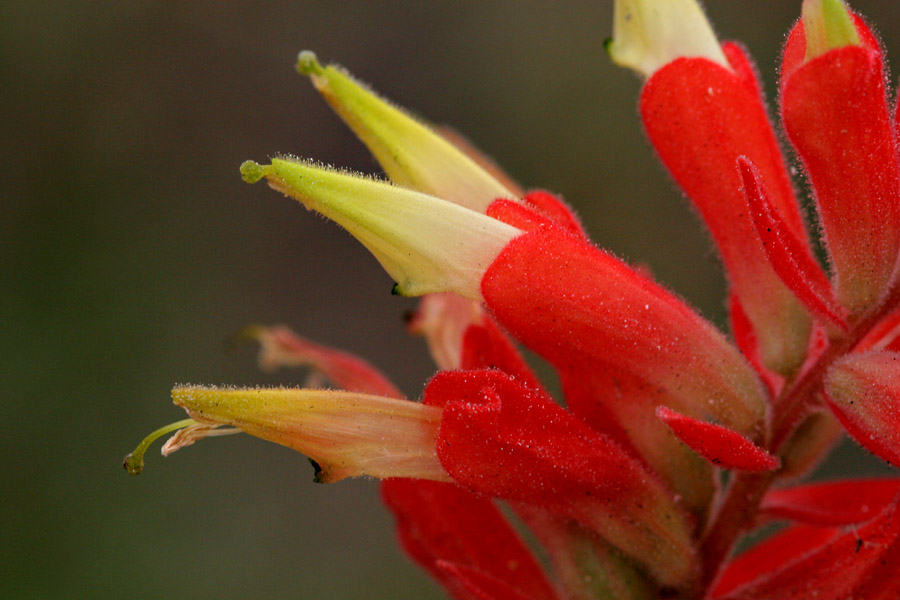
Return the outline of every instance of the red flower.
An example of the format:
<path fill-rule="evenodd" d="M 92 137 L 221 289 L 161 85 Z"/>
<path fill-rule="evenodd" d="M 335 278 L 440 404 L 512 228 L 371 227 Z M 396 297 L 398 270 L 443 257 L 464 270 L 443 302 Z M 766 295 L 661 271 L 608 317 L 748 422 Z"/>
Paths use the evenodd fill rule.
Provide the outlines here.
<path fill-rule="evenodd" d="M 616 31 L 607 48 L 613 59 L 647 78 L 638 103 L 646 132 L 660 159 L 707 224 L 728 275 L 734 342 L 649 276 L 593 245 L 567 204 L 545 191 L 526 193 L 470 147 L 417 121 L 332 66 L 322 67 L 311 53 L 301 53 L 298 67 L 373 152 L 392 182 L 377 181 L 282 156 L 264 166 L 248 161 L 241 168 L 245 181 L 267 180 L 270 186 L 342 225 L 367 247 L 396 282 L 395 293 L 425 296 L 408 329 L 425 337 L 439 369 L 419 402 L 404 399 L 390 380 L 361 359 L 302 339 L 283 327 L 253 327 L 244 332 L 261 343 L 261 366 L 306 366 L 341 390 L 175 388 L 173 398 L 192 418 L 154 432 L 125 460 L 128 470 L 139 473 L 146 446 L 159 435 L 178 430 L 163 448 L 165 454 L 211 435 L 242 431 L 294 448 L 309 456 L 322 483 L 360 474 L 383 478 L 383 495 L 407 552 L 457 599 L 668 598 L 777 599 L 900 598 L 900 477 L 799 485 L 792 481 L 817 465 L 843 429 L 867 449 L 894 466 L 900 465 L 900 170 L 896 122 L 888 105 L 882 49 L 866 24 L 839 0 L 803 0 L 803 18 L 789 35 L 784 54 L 779 105 L 785 131 L 811 183 L 832 272 L 830 278 L 816 258 L 751 59 L 738 44 L 718 42 L 695 0 L 622 0 L 616 3 Z M 543 357 L 559 374 L 566 407 L 554 400 L 519 354 L 517 341 Z M 741 535 L 775 518 L 789 525 L 737 557 L 731 553 Z M 528 527 L 550 562 L 547 570 L 496 504 L 502 501 Z"/>

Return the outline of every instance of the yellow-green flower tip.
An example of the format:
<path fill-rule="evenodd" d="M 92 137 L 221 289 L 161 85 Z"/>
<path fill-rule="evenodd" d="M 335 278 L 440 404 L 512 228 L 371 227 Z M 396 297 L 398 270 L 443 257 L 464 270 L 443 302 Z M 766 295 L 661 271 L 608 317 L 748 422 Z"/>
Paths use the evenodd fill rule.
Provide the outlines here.
<path fill-rule="evenodd" d="M 324 69 L 318 61 L 316 54 L 312 51 L 308 50 L 303 50 L 298 54 L 296 68 L 299 73 L 308 76 L 317 75 L 321 75 L 324 73 Z"/>
<path fill-rule="evenodd" d="M 847 46 L 860 44 L 860 40 L 851 14 L 842 0 L 804 0 L 802 7 L 802 17 L 806 41 L 806 59 L 809 60 L 830 50 Z"/>
<path fill-rule="evenodd" d="M 306 208 L 316 211 L 341 225 L 364 245 L 395 280 L 397 294 L 408 296 L 450 291 L 474 300 L 481 300 L 480 281 L 487 268 L 506 245 L 523 231 L 485 215 L 439 198 L 366 177 L 338 171 L 289 158 L 275 158 L 271 165 L 260 167 L 271 187 L 301 202 Z M 257 167 L 250 167 L 255 175 Z"/>
<path fill-rule="evenodd" d="M 241 164 L 240 169 L 242 179 L 247 183 L 254 184 L 267 175 L 269 169 L 251 160 L 247 160 Z"/>
<path fill-rule="evenodd" d="M 370 150 L 391 180 L 395 183 L 482 212 L 497 198 L 517 199 L 517 195 L 458 147 L 427 125 L 379 96 L 335 65 L 321 66 L 312 52 L 304 51 L 298 55 L 297 70 L 310 78 L 314 86 L 334 110 Z"/>
<path fill-rule="evenodd" d="M 616 0 L 614 7 L 614 27 L 613 38 L 605 43 L 605 48 L 611 59 L 618 65 L 629 68 L 648 78 L 657 70 L 676 59 L 684 57 L 708 59 L 725 67 L 730 68 L 709 22 L 696 0 Z"/>
<path fill-rule="evenodd" d="M 437 459 L 436 440 L 442 409 L 405 400 L 336 390 L 273 388 L 223 388 L 188 386 L 172 389 L 172 400 L 198 421 L 193 432 L 170 446 L 168 450 L 173 451 L 204 437 L 217 434 L 217 427 L 231 425 L 251 435 L 289 447 L 306 455 L 317 465 L 316 479 L 320 482 L 334 482 L 349 476 L 404 477 L 448 481 L 449 477 Z"/>

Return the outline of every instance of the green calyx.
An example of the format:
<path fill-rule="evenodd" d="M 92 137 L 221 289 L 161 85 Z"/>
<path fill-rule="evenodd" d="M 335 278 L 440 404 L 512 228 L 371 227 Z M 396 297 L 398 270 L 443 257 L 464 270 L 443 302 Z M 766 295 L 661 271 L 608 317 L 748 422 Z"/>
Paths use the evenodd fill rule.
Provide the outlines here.
<path fill-rule="evenodd" d="M 852 16 L 842 0 L 804 0 L 802 8 L 802 17 L 806 41 L 806 61 L 833 49 L 854 45 L 860 45 L 860 39 Z"/>

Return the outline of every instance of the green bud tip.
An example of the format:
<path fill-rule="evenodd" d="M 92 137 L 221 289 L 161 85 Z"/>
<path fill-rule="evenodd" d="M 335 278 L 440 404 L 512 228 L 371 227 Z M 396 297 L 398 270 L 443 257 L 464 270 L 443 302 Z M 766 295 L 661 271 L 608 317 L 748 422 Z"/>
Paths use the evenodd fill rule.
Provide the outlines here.
<path fill-rule="evenodd" d="M 259 340 L 262 335 L 267 331 L 265 326 L 254 324 L 243 328 L 228 338 L 224 342 L 224 347 L 227 352 L 232 352 L 245 343 Z"/>
<path fill-rule="evenodd" d="M 300 74 L 308 76 L 313 75 L 321 75 L 324 71 L 324 69 L 318 61 L 316 54 L 309 50 L 304 50 L 299 53 L 297 58 L 296 69 Z"/>
<path fill-rule="evenodd" d="M 266 166 L 265 167 L 251 160 L 247 160 L 241 164 L 240 169 L 242 179 L 247 183 L 253 184 L 257 182 L 268 174 L 270 167 Z"/>

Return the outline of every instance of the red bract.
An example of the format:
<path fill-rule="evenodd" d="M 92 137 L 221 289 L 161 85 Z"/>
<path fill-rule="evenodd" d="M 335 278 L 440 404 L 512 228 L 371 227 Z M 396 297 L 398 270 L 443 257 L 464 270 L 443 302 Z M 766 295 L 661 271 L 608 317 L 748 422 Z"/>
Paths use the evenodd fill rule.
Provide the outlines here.
<path fill-rule="evenodd" d="M 770 201 L 760 173 L 750 161 L 743 156 L 738 158 L 737 163 L 743 184 L 743 189 L 749 205 L 751 219 L 772 267 L 782 280 L 810 310 L 841 329 L 846 329 L 845 312 L 838 303 L 827 277 L 813 257 L 807 244 L 799 239 L 783 220 Z"/>
<path fill-rule="evenodd" d="M 459 588 L 451 568 L 449 576 L 446 564 L 469 568 L 508 585 L 528 598 L 539 600 L 553 600 L 557 597 L 542 571 L 527 547 L 488 498 L 477 496 L 454 485 L 430 481 L 406 479 L 389 479 L 382 483 L 382 496 L 386 505 L 396 515 L 398 535 L 406 551 L 422 566 L 451 588 Z M 454 594 L 458 599 L 470 597 L 460 591 Z"/>
<path fill-rule="evenodd" d="M 771 570 L 756 563 L 758 577 L 732 591 L 714 597 L 732 600 L 803 600 L 814 597 L 824 600 L 835 600 L 850 597 L 854 589 L 864 585 L 870 574 L 900 534 L 900 514 L 894 502 L 879 515 L 861 527 L 831 536 L 823 535 L 824 543 L 804 553 L 802 549 L 819 536 L 808 529 L 806 537 L 791 536 L 790 541 L 796 545 L 787 564 Z M 785 546 L 785 538 L 780 538 L 780 542 Z"/>
<path fill-rule="evenodd" d="M 727 54 L 732 70 L 703 58 L 678 58 L 654 73 L 641 92 L 640 111 L 649 138 L 672 176 L 701 213 L 715 241 L 727 270 L 731 284 L 756 331 L 762 358 L 769 368 L 786 373 L 796 369 L 802 361 L 809 333 L 808 317 L 792 293 L 781 281 L 770 265 L 759 242 L 741 193 L 742 183 L 735 166 L 738 156 L 745 156 L 756 165 L 770 190 L 772 205 L 797 238 L 806 241 L 805 231 L 789 178 L 754 75 L 754 69 L 738 46 L 727 45 Z"/>
<path fill-rule="evenodd" d="M 445 407 L 437 444 L 439 460 L 454 479 L 473 491 L 544 508 L 560 516 L 573 519 L 596 532 L 643 564 L 661 581 L 668 584 L 681 584 L 689 577 L 694 550 L 690 541 L 690 522 L 657 480 L 612 439 L 596 433 L 541 393 L 521 386 L 508 376 L 496 371 L 441 373 L 429 383 L 425 393 L 425 404 Z"/>
<path fill-rule="evenodd" d="M 771 517 L 793 520 L 819 526 L 839 526 L 860 523 L 883 511 L 900 492 L 900 479 L 895 478 L 846 480 L 805 485 L 773 490 L 766 495 L 760 507 L 764 514 Z"/>
<path fill-rule="evenodd" d="M 849 356 L 836 363 L 827 376 L 825 386 L 830 405 L 846 428 L 861 445 L 881 458 L 896 466 L 900 465 L 900 354 L 891 352 L 871 352 L 865 354 Z"/>
<path fill-rule="evenodd" d="M 762 388 L 751 368 L 724 336 L 673 295 L 612 256 L 563 231 L 550 227 L 528 232 L 513 240 L 490 266 L 481 282 L 485 304 L 510 333 L 562 370 L 581 369 L 590 374 L 605 365 L 639 377 L 668 394 L 673 407 L 702 419 L 715 419 L 743 433 L 760 434 L 766 414 Z"/>
<path fill-rule="evenodd" d="M 833 273 L 817 263 L 752 62 L 739 45 L 719 43 L 695 0 L 617 0 L 610 57 L 646 77 L 639 108 L 648 136 L 670 174 L 700 212 L 720 252 L 730 283 L 729 310 L 733 341 L 650 275 L 592 244 L 572 208 L 547 191 L 525 192 L 457 135 L 433 129 L 373 93 L 335 65 L 322 66 L 310 52 L 300 53 L 298 67 L 377 157 L 391 182 L 362 177 L 288 157 L 241 165 L 245 181 L 267 180 L 270 186 L 340 224 L 368 248 L 397 283 L 395 293 L 425 296 L 408 321 L 409 331 L 424 337 L 437 368 L 420 402 L 405 400 L 390 380 L 362 359 L 304 340 L 284 328 L 253 328 L 247 331 L 262 343 L 262 366 L 308 366 L 312 377 L 348 390 L 177 387 L 172 398 L 193 417 L 153 432 L 126 461 L 126 469 L 139 473 L 147 445 L 162 434 L 178 430 L 163 448 L 165 454 L 209 436 L 242 431 L 297 449 L 313 459 L 321 482 L 362 474 L 385 479 L 382 490 L 405 551 L 458 600 L 838 599 L 889 600 L 900 595 L 900 478 L 796 484 L 822 461 L 844 431 L 891 465 L 900 465 L 900 296 L 895 269 L 900 253 L 900 181 L 896 124 L 886 100 L 882 51 L 870 30 L 838 0 L 803 0 L 802 17 L 784 48 L 780 113 L 812 185 Z M 522 356 L 518 342 L 548 361 L 559 377 L 562 396 L 556 400 Z M 731 554 L 744 533 L 774 520 L 789 521 L 782 530 L 735 557 Z M 513 514 L 531 534 L 548 569 L 510 523 Z"/>
<path fill-rule="evenodd" d="M 887 99 L 881 52 L 877 46 L 851 45 L 833 49 L 797 64 L 793 60 L 795 52 L 788 53 L 782 68 L 781 104 L 785 130 L 796 148 L 813 186 L 829 252 L 835 271 L 835 285 L 838 298 L 851 312 L 858 313 L 881 301 L 893 280 L 900 244 L 900 167 Z M 805 39 L 798 34 L 790 39 L 799 46 Z"/>
<path fill-rule="evenodd" d="M 776 469 L 780 464 L 779 460 L 737 432 L 721 426 L 696 420 L 677 413 L 661 405 L 656 412 L 657 416 L 666 423 L 680 440 L 713 464 L 722 468 L 752 471 L 764 471 Z"/>

